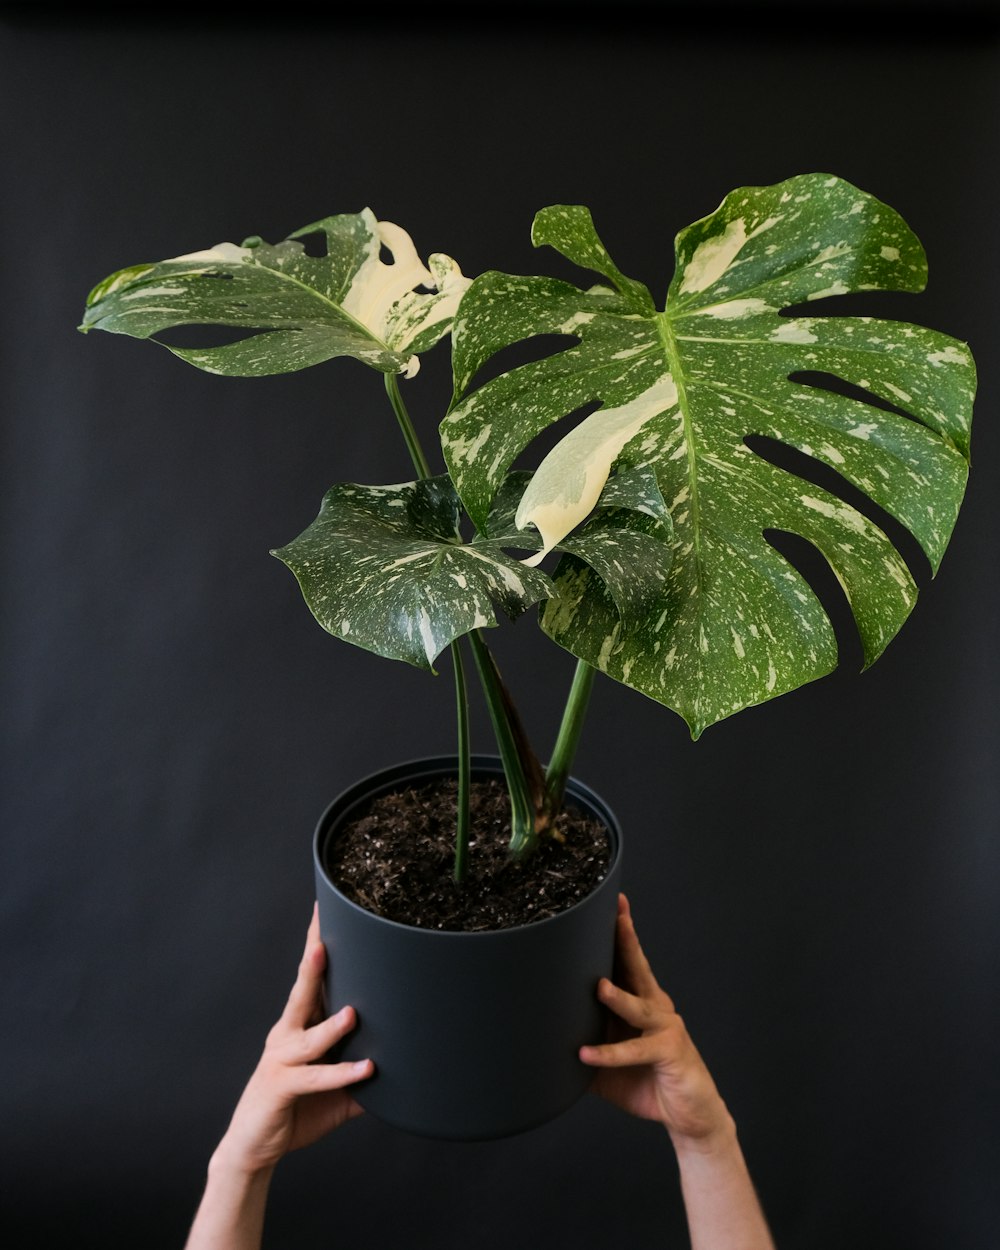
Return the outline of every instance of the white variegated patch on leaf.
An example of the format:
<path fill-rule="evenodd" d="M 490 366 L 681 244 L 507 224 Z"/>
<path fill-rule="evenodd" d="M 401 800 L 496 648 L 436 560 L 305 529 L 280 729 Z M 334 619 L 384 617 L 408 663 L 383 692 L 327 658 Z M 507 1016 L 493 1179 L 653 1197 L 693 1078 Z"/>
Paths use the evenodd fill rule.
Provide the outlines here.
<path fill-rule="evenodd" d="M 430 348 L 446 334 L 469 281 L 450 257 L 435 253 L 424 266 L 407 232 L 392 223 L 377 221 L 369 208 L 360 213 L 329 217 L 297 231 L 284 241 L 273 246 L 252 237 L 239 246 L 228 242 L 161 262 L 121 270 L 97 285 L 89 295 L 81 330 L 96 328 L 146 339 L 177 326 L 217 326 L 245 328 L 248 335 L 226 345 L 184 348 L 164 344 L 175 354 L 207 372 L 232 376 L 261 376 L 298 370 L 338 356 L 351 356 L 384 373 L 413 375 L 419 367 L 418 354 Z M 300 239 L 313 234 L 323 235 L 327 254 L 321 257 L 308 255 Z M 392 264 L 380 258 L 383 248 L 392 254 Z"/>
<path fill-rule="evenodd" d="M 437 655 L 454 640 L 472 630 L 496 625 L 495 605 L 513 619 L 532 604 L 552 593 L 551 579 L 540 570 L 527 568 L 498 545 L 465 545 L 459 532 L 460 504 L 449 478 L 443 476 L 395 486 L 337 485 L 325 495 L 318 517 L 299 537 L 273 553 L 294 572 L 310 610 L 327 632 L 375 653 L 431 670 Z"/>
<path fill-rule="evenodd" d="M 557 611 L 566 611 L 565 579 L 567 571 L 579 564 L 587 567 L 604 588 L 613 612 L 627 624 L 640 621 L 644 610 L 662 594 L 666 586 L 673 556 L 673 532 L 670 516 L 652 471 L 634 470 L 609 478 L 591 514 L 577 529 L 554 546 L 565 557 L 556 570 L 563 583 L 553 607 Z M 495 497 L 483 532 L 473 541 L 476 546 L 487 549 L 538 551 L 538 555 L 527 558 L 524 563 L 534 568 L 543 553 L 543 537 L 535 530 L 520 530 L 515 515 L 518 504 L 532 485 L 530 472 L 512 471 Z"/>
<path fill-rule="evenodd" d="M 514 519 L 519 530 L 532 524 L 543 538 L 543 548 L 534 559 L 537 563 L 592 512 L 622 450 L 650 419 L 675 409 L 678 401 L 676 386 L 668 373 L 628 403 L 616 408 L 603 407 L 585 419 L 543 459 L 520 500 Z"/>
<path fill-rule="evenodd" d="M 840 178 L 815 173 L 730 193 L 716 211 L 676 236 L 676 271 L 661 313 L 646 288 L 621 274 L 597 236 L 587 209 L 556 205 L 537 214 L 532 237 L 601 275 L 609 284 L 582 290 L 556 280 L 485 273 L 468 290 L 453 329 L 456 400 L 440 428 L 449 469 L 470 515 L 481 526 L 510 467 L 542 430 L 586 406 L 600 406 L 547 455 L 520 504 L 516 520 L 550 545 L 577 531 L 611 470 L 653 471 L 673 519 L 673 559 L 663 592 L 627 620 L 594 568 L 570 560 L 556 572 L 557 595 L 545 604 L 542 627 L 574 654 L 681 713 L 696 737 L 708 724 L 830 672 L 838 660 L 832 626 L 811 588 L 765 538 L 765 530 L 784 530 L 803 536 L 821 551 L 847 593 L 870 664 L 895 635 L 914 604 L 917 590 L 907 567 L 884 531 L 840 498 L 755 454 L 747 443 L 756 435 L 783 443 L 835 471 L 913 533 L 936 572 L 955 523 L 966 485 L 975 367 L 967 345 L 934 330 L 864 317 L 782 315 L 783 310 L 836 295 L 874 290 L 921 291 L 927 278 L 922 245 L 894 210 Z M 537 335 L 566 335 L 566 348 L 469 389 L 480 368 L 496 351 Z M 902 410 L 891 411 L 790 378 L 799 374 L 831 374 Z"/>

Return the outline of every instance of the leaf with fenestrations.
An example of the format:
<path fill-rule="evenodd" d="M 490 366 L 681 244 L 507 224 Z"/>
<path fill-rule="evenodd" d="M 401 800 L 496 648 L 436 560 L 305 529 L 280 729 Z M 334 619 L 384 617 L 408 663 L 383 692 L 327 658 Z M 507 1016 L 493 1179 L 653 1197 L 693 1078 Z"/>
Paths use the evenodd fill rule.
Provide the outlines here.
<path fill-rule="evenodd" d="M 538 433 L 581 407 L 601 403 L 542 460 L 516 513 L 518 526 L 536 528 L 549 549 L 591 512 L 613 467 L 653 469 L 674 521 L 674 558 L 666 587 L 637 624 L 625 624 L 601 581 L 585 567 L 558 571 L 560 593 L 543 611 L 543 629 L 573 653 L 681 713 L 696 737 L 708 724 L 823 675 L 837 664 L 833 627 L 809 585 L 766 539 L 765 530 L 790 530 L 814 544 L 833 568 L 851 603 L 869 665 L 878 657 L 909 614 L 917 593 L 910 571 L 882 529 L 841 498 L 754 453 L 746 440 L 758 435 L 786 444 L 838 473 L 912 532 L 937 571 L 965 490 L 975 367 L 967 345 L 931 329 L 863 317 L 782 315 L 782 310 L 826 297 L 877 289 L 919 291 L 927 281 L 924 249 L 891 208 L 839 178 L 816 174 L 732 192 L 716 211 L 676 236 L 677 268 L 661 313 L 644 286 L 622 276 L 606 252 L 584 207 L 554 206 L 537 214 L 532 239 L 603 275 L 610 284 L 584 291 L 552 279 L 485 274 L 469 288 L 453 328 L 456 403 L 442 424 L 442 440 L 452 477 L 472 518 L 480 524 L 511 464 Z M 565 350 L 509 371 L 466 393 L 480 367 L 503 346 L 540 334 L 568 336 Z M 797 373 L 833 375 L 901 410 L 892 411 L 791 379 Z"/>
<path fill-rule="evenodd" d="M 178 326 L 245 328 L 248 335 L 226 345 L 183 348 L 164 344 L 176 355 L 207 372 L 235 376 L 260 376 L 298 370 L 338 356 L 353 356 L 383 373 L 413 375 L 419 366 L 418 353 L 431 348 L 449 329 L 457 305 L 469 282 L 452 259 L 433 253 L 425 267 L 407 233 L 393 223 L 377 221 L 368 208 L 358 214 L 334 215 L 297 231 L 275 246 L 252 237 L 239 246 L 227 243 L 151 265 L 132 266 L 112 274 L 90 292 L 81 331 L 97 328 L 144 339 Z M 323 235 L 326 255 L 310 256 L 299 239 L 312 235 Z M 381 259 L 382 248 L 392 253 L 391 265 Z"/>
<path fill-rule="evenodd" d="M 463 543 L 459 530 L 460 504 L 450 480 L 443 476 L 395 486 L 337 485 L 327 492 L 316 520 L 298 537 L 273 553 L 294 572 L 310 610 L 327 632 L 375 653 L 430 670 L 438 654 L 455 639 L 475 629 L 496 625 L 495 605 L 513 618 L 553 591 L 550 578 L 540 570 L 529 568 L 497 547 L 487 549 Z"/>

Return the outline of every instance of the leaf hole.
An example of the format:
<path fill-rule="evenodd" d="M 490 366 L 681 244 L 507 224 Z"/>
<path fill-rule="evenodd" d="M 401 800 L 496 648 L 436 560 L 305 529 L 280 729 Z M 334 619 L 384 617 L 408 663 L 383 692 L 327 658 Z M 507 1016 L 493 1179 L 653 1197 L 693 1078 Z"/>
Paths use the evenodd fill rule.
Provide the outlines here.
<path fill-rule="evenodd" d="M 816 596 L 830 622 L 835 636 L 838 654 L 838 665 L 859 672 L 865 664 L 864 648 L 854 615 L 844 590 L 824 556 L 812 543 L 800 535 L 787 531 L 771 528 L 763 530 L 763 537 L 802 577 Z"/>
<path fill-rule="evenodd" d="M 788 379 L 795 383 L 842 396 L 865 404 L 871 407 L 903 417 L 918 424 L 922 424 L 904 409 L 867 388 L 848 381 L 836 375 L 819 371 L 797 371 L 788 375 Z"/>
<path fill-rule="evenodd" d="M 912 306 L 908 303 L 915 293 L 902 291 L 868 290 L 827 296 L 820 299 L 808 300 L 783 308 L 779 315 L 792 318 L 811 317 L 864 317 L 871 318 L 873 306 L 876 302 L 880 304 L 879 316 L 887 320 L 906 321 L 912 313 Z"/>
<path fill-rule="evenodd" d="M 918 588 L 926 586 L 932 578 L 931 564 L 919 543 L 906 527 L 835 469 L 794 447 L 768 436 L 752 434 L 744 438 L 745 445 L 762 459 L 810 484 L 820 487 L 852 507 L 879 527 L 892 543 L 907 566 Z"/>
<path fill-rule="evenodd" d="M 315 230 L 303 235 L 297 236 L 296 241 L 300 243 L 305 254 L 311 258 L 322 259 L 328 256 L 327 236 L 323 230 Z"/>
<path fill-rule="evenodd" d="M 186 350 L 193 349 L 198 350 L 226 346 L 263 334 L 273 332 L 269 329 L 240 326 L 229 326 L 213 324 L 197 324 L 170 327 L 155 336 L 157 341 L 168 346 Z"/>
<path fill-rule="evenodd" d="M 197 281 L 211 280 L 234 281 L 234 276 L 232 273 L 220 271 L 212 271 L 211 270 L 197 274 Z M 150 285 L 159 279 L 146 279 L 145 281 Z"/>
<path fill-rule="evenodd" d="M 578 336 L 558 334 L 539 334 L 503 347 L 486 361 L 472 378 L 469 390 L 477 389 L 486 383 L 503 374 L 525 365 L 537 362 L 562 353 L 578 345 L 581 341 Z"/>
<path fill-rule="evenodd" d="M 570 412 L 541 431 L 528 443 L 513 463 L 512 468 L 519 469 L 535 470 L 547 454 L 576 427 L 601 407 L 601 400 L 594 400 Z"/>
<path fill-rule="evenodd" d="M 386 244 L 382 243 L 379 250 L 379 259 L 384 265 L 391 266 L 396 263 L 394 254 Z"/>

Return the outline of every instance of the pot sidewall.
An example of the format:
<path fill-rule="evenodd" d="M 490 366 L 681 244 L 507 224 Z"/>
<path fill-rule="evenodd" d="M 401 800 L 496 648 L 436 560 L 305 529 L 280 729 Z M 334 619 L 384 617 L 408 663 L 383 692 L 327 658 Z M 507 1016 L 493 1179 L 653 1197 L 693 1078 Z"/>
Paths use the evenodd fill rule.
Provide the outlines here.
<path fill-rule="evenodd" d="M 314 839 L 314 859 L 321 932 L 327 950 L 326 1001 L 328 1013 L 351 1004 L 359 1021 L 333 1057 L 346 1060 L 372 1058 L 377 1073 L 353 1090 L 361 1106 L 386 1124 L 424 1136 L 463 1140 L 495 1139 L 532 1128 L 564 1112 L 585 1092 L 594 1074 L 577 1057 L 579 1046 L 603 1041 L 608 1015 L 595 997 L 599 978 L 612 975 L 615 921 L 621 876 L 621 832 L 615 817 L 598 796 L 571 779 L 566 798 L 605 824 L 612 847 L 608 873 L 593 892 L 571 908 L 544 920 L 510 929 L 475 932 L 436 931 L 400 924 L 372 914 L 346 898 L 328 878 L 324 865 L 325 848 L 341 828 L 376 793 L 456 774 L 454 757 L 435 757 L 389 768 L 354 785 L 331 804 L 319 822 Z M 494 757 L 475 756 L 472 776 L 501 776 L 502 768 Z"/>

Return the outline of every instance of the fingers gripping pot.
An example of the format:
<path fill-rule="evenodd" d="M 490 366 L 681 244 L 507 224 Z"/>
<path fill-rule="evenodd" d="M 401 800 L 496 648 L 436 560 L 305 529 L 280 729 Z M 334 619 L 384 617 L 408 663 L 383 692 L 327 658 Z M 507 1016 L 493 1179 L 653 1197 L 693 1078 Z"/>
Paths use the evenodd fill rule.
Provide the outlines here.
<path fill-rule="evenodd" d="M 338 796 L 320 819 L 314 838 L 314 858 L 321 931 L 329 956 L 325 992 L 328 1012 L 349 1004 L 357 1010 L 358 1027 L 338 1048 L 338 1059 L 372 1058 L 377 1072 L 355 1092 L 364 1108 L 386 1124 L 423 1136 L 461 1140 L 500 1138 L 535 1127 L 563 1113 L 584 1093 L 594 1074 L 577 1059 L 579 1046 L 603 1041 L 606 1016 L 595 995 L 599 979 L 612 973 L 615 922 L 621 875 L 621 832 L 615 816 L 595 793 L 571 778 L 566 798 L 607 828 L 611 854 L 608 872 L 593 892 L 570 909 L 534 923 L 501 930 L 464 932 L 424 929 L 387 920 L 350 901 L 331 881 L 326 866 L 328 851 L 342 829 L 379 794 L 456 775 L 454 758 L 440 757 L 399 765 L 368 777 Z M 474 757 L 473 779 L 504 776 L 499 762 L 491 757 Z"/>

